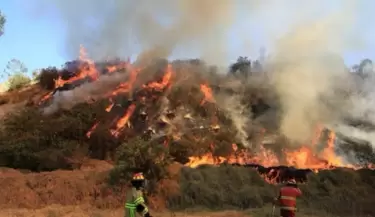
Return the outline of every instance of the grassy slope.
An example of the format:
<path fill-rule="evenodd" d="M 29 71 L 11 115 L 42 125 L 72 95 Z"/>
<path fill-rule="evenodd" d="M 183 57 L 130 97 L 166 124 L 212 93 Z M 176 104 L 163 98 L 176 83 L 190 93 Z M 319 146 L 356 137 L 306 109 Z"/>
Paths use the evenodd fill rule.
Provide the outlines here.
<path fill-rule="evenodd" d="M 0 185 L 5 187 L 0 189 L 1 198 L 0 203 L 1 211 L 0 216 L 10 216 L 4 213 L 11 213 L 15 216 L 24 216 L 33 209 L 38 209 L 31 211 L 37 216 L 113 216 L 120 215 L 123 202 L 124 194 L 117 191 L 111 191 L 105 183 L 106 173 L 110 167 L 102 163 L 101 169 L 95 168 L 88 170 L 46 172 L 38 174 L 24 174 L 14 171 L 3 172 L 0 178 Z M 199 216 L 208 216 L 201 211 L 222 213 L 226 210 L 233 210 L 253 216 L 268 216 L 272 211 L 271 199 L 277 194 L 277 186 L 268 184 L 254 171 L 248 168 L 224 167 L 207 167 L 196 169 L 184 168 L 180 171 L 174 170 L 170 178 L 162 181 L 156 187 L 157 193 L 148 197 L 150 206 L 167 216 L 171 213 L 180 213 L 179 216 L 184 216 L 186 212 L 192 212 Z M 352 171 L 336 170 L 334 171 L 325 171 L 311 176 L 308 183 L 300 185 L 304 195 L 298 202 L 299 215 L 314 216 L 375 216 L 373 205 L 375 190 L 375 175 L 373 171 Z M 172 211 L 163 211 L 166 205 Z"/>
<path fill-rule="evenodd" d="M 3 187 L 0 191 L 2 198 L 0 216 L 49 216 L 116 216 L 121 215 L 121 209 L 115 207 L 121 207 L 123 195 L 111 196 L 105 189 L 105 175 L 94 171 L 88 172 L 72 171 L 22 175 L 18 173 L 0 177 L 0 183 Z M 183 210 L 226 210 L 231 209 L 244 210 L 240 213 L 249 213 L 253 216 L 264 216 L 272 213 L 270 203 L 277 192 L 277 186 L 266 184 L 257 173 L 246 168 L 222 167 L 216 168 L 205 167 L 198 169 L 184 169 L 170 180 L 166 180 L 167 185 L 165 189 L 159 187 L 158 198 L 167 202 L 167 206 L 180 214 L 176 216 L 188 216 Z M 299 215 L 322 216 L 336 215 L 341 216 L 375 216 L 373 205 L 375 198 L 375 172 L 367 170 L 357 171 L 337 170 L 333 171 L 325 171 L 310 177 L 308 184 L 301 185 L 304 195 L 299 201 L 300 211 Z M 85 116 L 74 110 L 70 113 L 66 112 L 63 117 L 55 120 L 45 120 L 46 125 L 33 128 L 36 132 L 30 134 L 43 136 L 44 130 L 50 130 L 52 126 L 60 130 L 50 139 L 65 139 L 66 131 L 61 128 L 67 120 L 71 123 L 72 132 L 80 132 L 82 135 L 92 122 L 90 114 L 85 113 Z M 7 102 L 16 103 L 32 98 L 39 90 L 31 91 L 29 90 L 20 94 L 10 94 L 1 98 L 7 98 Z M 80 129 L 75 129 L 77 117 L 85 119 L 86 126 L 79 125 Z M 45 156 L 42 152 L 39 156 L 32 156 L 44 161 L 40 163 L 49 164 L 49 159 L 45 160 Z M 13 209 L 17 207 L 37 208 L 41 206 L 47 206 L 46 208 L 30 211 L 30 209 Z M 111 206 L 111 210 L 91 209 L 92 206 L 103 208 Z M 31 141 L 25 134 L 25 138 L 17 137 L 23 141 Z M 22 126 L 15 135 L 23 135 Z M 199 213 L 194 216 L 211 216 L 205 213 Z M 217 217 L 229 214 L 220 212 Z M 163 216 L 173 216 L 169 211 Z M 7 146 L 3 151 L 10 153 Z M 52 204 L 64 204 L 64 207 Z M 26 198 L 27 203 L 21 203 Z M 6 199 L 11 199 L 11 201 L 6 203 Z M 19 147 L 14 146 L 16 152 Z M 81 204 L 90 204 L 87 207 Z M 76 111 L 81 111 L 79 106 Z M 37 119 L 42 117 L 32 116 Z M 53 150 L 61 148 L 57 146 Z"/>

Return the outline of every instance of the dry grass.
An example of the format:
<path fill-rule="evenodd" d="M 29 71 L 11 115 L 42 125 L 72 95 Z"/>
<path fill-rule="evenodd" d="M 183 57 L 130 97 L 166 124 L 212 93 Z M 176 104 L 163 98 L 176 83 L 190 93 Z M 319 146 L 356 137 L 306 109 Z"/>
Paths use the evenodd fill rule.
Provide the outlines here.
<path fill-rule="evenodd" d="M 38 209 L 10 209 L 0 210 L 0 217 L 116 217 L 123 216 L 123 209 L 99 209 L 92 207 L 88 206 L 71 206 L 51 205 L 44 208 Z M 205 211 L 194 211 L 194 210 L 175 212 L 170 211 L 158 212 L 152 212 L 152 215 L 156 217 L 272 217 L 272 207 L 268 206 L 263 208 L 241 211 L 219 211 L 215 212 Z M 296 214 L 301 217 L 332 217 L 334 216 L 323 214 L 313 214 L 307 215 L 300 212 Z M 278 211 L 276 208 L 275 212 L 275 216 L 277 216 Z"/>
<path fill-rule="evenodd" d="M 70 216 L 122 216 L 122 210 L 124 195 L 124 191 L 117 192 L 111 191 L 105 183 L 106 171 L 112 167 L 107 162 L 90 160 L 80 170 L 68 171 L 59 171 L 23 174 L 17 170 L 7 169 L 0 169 L 0 195 L 0 216 L 45 216 L 49 217 Z M 253 217 L 271 216 L 272 210 L 271 202 L 276 193 L 276 186 L 266 184 L 256 172 L 248 168 L 222 167 L 204 167 L 196 169 L 185 168 L 180 172 L 181 165 L 176 164 L 169 171 L 172 179 L 163 180 L 156 186 L 157 194 L 149 197 L 149 204 L 152 209 L 162 212 L 166 206 L 175 211 L 175 215 L 171 212 L 161 213 L 155 216 L 246 216 L 245 213 Z M 335 215 L 351 217 L 367 216 L 374 216 L 372 201 L 374 189 L 371 184 L 375 183 L 374 171 L 353 171 L 333 170 L 313 174 L 306 185 L 300 185 L 304 195 L 298 202 L 300 211 L 297 216 L 314 217 L 331 217 Z M 234 212 L 230 214 L 225 210 L 246 210 L 245 212 Z M 211 212 L 201 212 L 206 210 Z M 213 210 L 222 212 L 213 212 Z"/>
<path fill-rule="evenodd" d="M 101 209 L 96 209 L 92 207 L 88 206 L 68 206 L 52 205 L 41 209 L 12 209 L 0 210 L 0 217 L 114 217 L 123 216 L 123 209 L 113 209 L 109 210 Z M 244 217 L 251 216 L 243 212 L 232 211 L 212 212 L 170 212 L 166 211 L 161 213 L 153 213 L 153 216 L 158 217 L 198 217 L 202 216 L 207 217 L 225 217 L 229 216 L 234 217 Z"/>
<path fill-rule="evenodd" d="M 42 89 L 39 84 L 31 84 L 21 89 L 12 91 L 4 92 L 0 94 L 0 100 L 1 104 L 15 104 L 23 102 L 34 101 L 36 101 L 40 99 L 42 95 L 46 94 L 47 92 L 48 91 Z"/>

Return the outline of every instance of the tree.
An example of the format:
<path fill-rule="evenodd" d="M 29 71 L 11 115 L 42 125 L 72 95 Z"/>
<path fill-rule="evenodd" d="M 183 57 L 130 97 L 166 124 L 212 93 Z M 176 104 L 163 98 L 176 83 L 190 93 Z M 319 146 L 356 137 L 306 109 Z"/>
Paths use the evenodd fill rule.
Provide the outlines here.
<path fill-rule="evenodd" d="M 231 65 L 230 68 L 230 73 L 235 76 L 237 76 L 238 71 L 239 72 L 241 76 L 247 77 L 250 72 L 251 68 L 251 61 L 246 57 L 244 57 L 240 56 L 239 58 L 238 56 L 237 62 Z"/>
<path fill-rule="evenodd" d="M 23 87 L 31 82 L 31 80 L 26 74 L 28 70 L 25 65 L 21 61 L 16 59 L 11 59 L 8 63 L 5 70 L 4 71 L 5 74 L 8 78 L 8 90 L 13 90 L 18 89 Z"/>
<path fill-rule="evenodd" d="M 124 143 L 117 148 L 116 164 L 114 168 L 111 172 L 109 182 L 112 184 L 117 184 L 129 180 L 131 174 L 135 172 L 143 172 L 149 181 L 153 182 L 158 181 L 165 176 L 167 171 L 164 169 L 173 161 L 169 153 L 167 148 L 162 145 L 150 141 L 146 141 L 141 138 L 135 138 L 130 141 Z"/>
<path fill-rule="evenodd" d="M 0 10 L 0 37 L 4 32 L 4 27 L 6 22 L 6 18 L 2 13 Z"/>
<path fill-rule="evenodd" d="M 372 61 L 371 60 L 366 58 L 367 59 L 364 59 L 360 62 L 359 67 L 359 72 L 362 76 L 369 75 L 367 74 L 372 73 L 373 65 Z"/>

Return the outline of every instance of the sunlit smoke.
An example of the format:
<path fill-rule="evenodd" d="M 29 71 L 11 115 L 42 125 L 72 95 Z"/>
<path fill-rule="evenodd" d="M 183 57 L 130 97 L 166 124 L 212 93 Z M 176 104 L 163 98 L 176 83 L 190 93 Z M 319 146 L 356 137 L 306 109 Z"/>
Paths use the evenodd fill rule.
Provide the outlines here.
<path fill-rule="evenodd" d="M 318 123 L 328 123 L 333 121 L 338 117 L 341 112 L 340 110 L 333 110 L 326 105 L 322 100 L 323 97 L 339 100 L 334 92 L 337 85 L 337 77 L 343 76 L 346 71 L 344 63 L 340 59 L 334 56 L 354 46 L 348 38 L 347 31 L 351 27 L 355 14 L 354 5 L 350 2 L 343 2 L 340 9 L 335 13 L 330 14 L 319 19 L 297 25 L 291 29 L 282 37 L 276 42 L 275 53 L 271 60 L 274 65 L 274 70 L 272 75 L 274 87 L 280 98 L 283 112 L 281 120 L 281 132 L 290 139 L 300 143 L 305 141 L 313 131 L 313 127 Z"/>
<path fill-rule="evenodd" d="M 250 144 L 248 140 L 248 135 L 246 130 L 249 120 L 251 116 L 250 112 L 245 106 L 241 104 L 241 100 L 240 96 L 236 96 L 228 97 L 228 96 L 221 99 L 218 103 L 218 105 L 232 121 L 233 123 L 233 127 L 236 129 L 237 133 L 237 138 L 244 146 L 249 147 Z"/>

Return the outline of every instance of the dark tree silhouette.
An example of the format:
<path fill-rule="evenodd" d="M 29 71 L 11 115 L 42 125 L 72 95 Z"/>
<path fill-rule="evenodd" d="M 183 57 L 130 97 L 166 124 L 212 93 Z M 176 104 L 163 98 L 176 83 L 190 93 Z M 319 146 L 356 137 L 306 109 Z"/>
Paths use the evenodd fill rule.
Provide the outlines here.
<path fill-rule="evenodd" d="M 358 73 L 363 77 L 367 77 L 372 71 L 372 67 L 373 65 L 372 60 L 371 60 L 367 58 L 365 59 L 363 59 L 358 66 Z"/>
<path fill-rule="evenodd" d="M 3 14 L 0 10 L 0 37 L 4 32 L 4 27 L 6 22 L 6 18 L 4 14 L 3 16 Z"/>
<path fill-rule="evenodd" d="M 230 68 L 230 74 L 231 74 L 237 77 L 240 75 L 241 76 L 247 77 L 248 75 L 251 71 L 251 61 L 246 57 L 240 56 L 239 58 L 238 56 L 237 62 L 231 65 Z"/>

